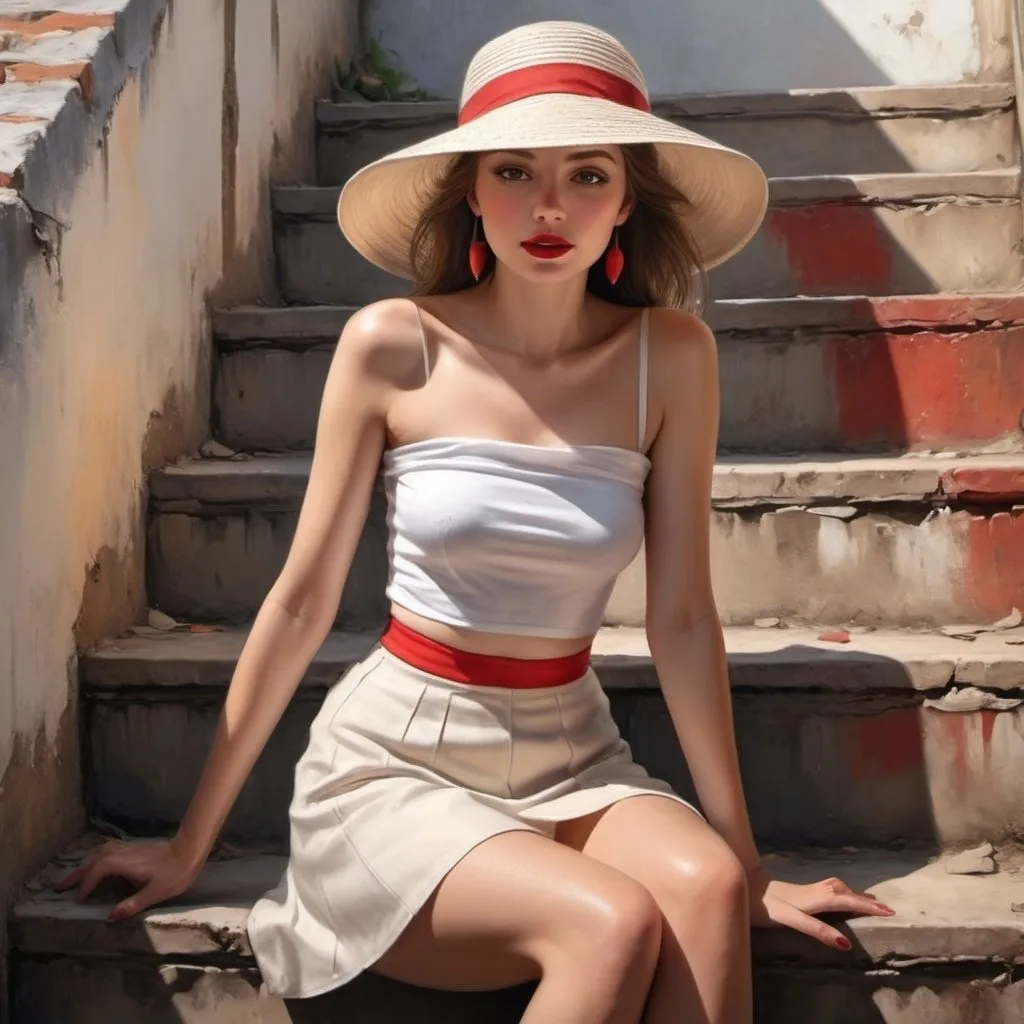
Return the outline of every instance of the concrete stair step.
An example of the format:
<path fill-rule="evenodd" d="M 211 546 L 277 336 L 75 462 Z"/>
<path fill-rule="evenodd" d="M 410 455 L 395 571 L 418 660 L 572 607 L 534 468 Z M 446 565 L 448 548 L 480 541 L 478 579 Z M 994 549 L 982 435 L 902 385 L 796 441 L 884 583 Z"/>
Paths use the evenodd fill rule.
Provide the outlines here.
<path fill-rule="evenodd" d="M 886 174 L 772 179 L 770 208 L 762 228 L 745 250 L 709 275 L 715 298 L 780 297 L 803 295 L 881 295 L 1012 290 L 1022 285 L 1019 172 L 1015 169 L 956 174 Z M 274 189 L 273 198 L 280 289 L 286 303 L 362 304 L 383 297 L 408 293 L 410 285 L 373 267 L 350 247 L 336 226 L 335 211 L 339 188 L 291 186 Z"/>
<path fill-rule="evenodd" d="M 16 1018 L 39 1024 L 170 1024 L 335 1024 L 385 1024 L 402 1021 L 459 1024 L 486 1020 L 501 1024 L 518 1020 L 531 991 L 529 986 L 497 993 L 451 994 L 409 988 L 368 973 L 321 998 L 285 1003 L 263 992 L 244 926 L 252 902 L 276 883 L 285 862 L 279 857 L 251 856 L 210 862 L 192 890 L 171 903 L 114 926 L 104 923 L 109 904 L 81 904 L 39 886 L 16 905 L 11 915 L 12 989 Z M 771 858 L 768 866 L 777 877 L 801 883 L 837 874 L 854 887 L 871 891 L 898 911 L 892 919 L 861 918 L 843 925 L 855 948 L 843 955 L 788 930 L 754 930 L 757 1024 L 878 1024 L 962 1024 L 967 1020 L 996 1024 L 1016 1024 L 1024 1011 L 1024 985 L 1013 972 L 1024 959 L 1024 919 L 1010 908 L 1024 900 L 1024 876 L 1008 867 L 994 875 L 969 877 L 947 874 L 944 863 L 916 850 L 895 854 L 867 850 L 843 855 L 802 854 Z M 46 883 L 67 871 L 81 855 L 77 849 L 42 873 Z"/>
<path fill-rule="evenodd" d="M 1024 455 L 853 457 L 820 454 L 815 456 L 724 456 L 719 459 L 713 480 L 712 556 L 716 593 L 723 622 L 739 625 L 772 614 L 792 621 L 912 626 L 964 621 L 991 621 L 1024 604 Z M 188 619 L 242 622 L 253 616 L 285 560 L 308 475 L 308 454 L 189 461 L 152 474 L 148 561 L 151 599 L 166 612 Z M 339 611 L 338 626 L 354 629 L 379 628 L 386 616 L 386 500 L 377 488 Z M 642 625 L 644 614 L 643 552 L 619 578 L 605 620 L 614 625 Z"/>
<path fill-rule="evenodd" d="M 983 634 L 969 642 L 935 632 L 915 633 L 886 630 L 853 633 L 846 644 L 821 639 L 818 629 L 729 627 L 725 631 L 744 784 L 755 832 L 765 849 L 926 843 L 941 849 L 1018 835 L 1024 825 L 1024 630 Z M 213 736 L 222 701 L 248 631 L 230 628 L 220 633 L 177 633 L 121 637 L 82 657 L 87 776 L 92 815 L 139 835 L 174 830 L 191 798 Z M 296 694 L 239 797 L 225 831 L 229 840 L 285 850 L 294 765 L 307 744 L 308 730 L 328 688 L 373 647 L 377 634 L 332 633 L 309 667 Z M 613 712 L 638 761 L 692 797 L 693 792 L 642 629 L 602 629 L 594 645 L 593 663 L 612 701 Z"/>
<path fill-rule="evenodd" d="M 707 315 L 719 338 L 722 399 L 720 442 L 723 451 L 922 450 L 1020 450 L 1024 445 L 1024 296 L 1003 294 L 943 295 L 873 298 L 857 297 L 721 300 L 710 305 Z M 212 322 L 218 345 L 214 390 L 214 433 L 222 442 L 237 450 L 254 452 L 311 448 L 324 381 L 337 338 L 354 307 L 322 306 L 272 308 L 256 306 L 217 311 Z"/>
<path fill-rule="evenodd" d="M 770 176 L 917 171 L 948 172 L 1003 169 L 1015 161 L 1014 97 L 1010 83 L 913 87 L 891 86 L 854 89 L 809 89 L 772 93 L 732 93 L 654 98 L 654 112 L 754 156 Z M 343 103 L 323 101 L 317 105 L 318 178 L 322 185 L 339 185 L 363 165 L 394 150 L 455 126 L 455 102 L 389 103 Z"/>

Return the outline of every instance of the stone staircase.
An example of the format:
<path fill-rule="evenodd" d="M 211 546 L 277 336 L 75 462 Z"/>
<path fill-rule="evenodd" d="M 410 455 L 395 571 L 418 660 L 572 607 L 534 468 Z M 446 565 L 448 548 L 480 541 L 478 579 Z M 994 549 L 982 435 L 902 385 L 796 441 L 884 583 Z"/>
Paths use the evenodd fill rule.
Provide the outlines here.
<path fill-rule="evenodd" d="M 895 905 L 898 917 L 850 922 L 854 953 L 846 957 L 788 932 L 755 932 L 759 1024 L 1009 1024 L 1024 1019 L 1024 878 L 1015 844 L 1024 828 L 1024 629 L 949 629 L 955 623 L 993 623 L 1024 607 L 1024 278 L 1017 132 L 1012 87 L 997 84 L 699 97 L 660 101 L 658 111 L 753 153 L 772 175 L 771 207 L 763 229 L 745 253 L 711 275 L 714 300 L 708 314 L 720 340 L 723 396 L 721 450 L 712 496 L 715 585 L 728 645 L 741 759 L 755 831 L 775 874 L 801 880 L 837 873 Z M 87 800 L 97 828 L 137 836 L 169 834 L 190 799 L 245 632 L 286 554 L 305 483 L 320 392 L 337 334 L 355 306 L 404 289 L 348 250 L 333 221 L 338 185 L 367 160 L 454 122 L 452 104 L 322 104 L 317 107 L 319 184 L 273 190 L 282 308 L 251 307 L 217 312 L 212 438 L 237 454 L 184 461 L 153 474 L 146 570 L 151 604 L 184 623 L 222 626 L 219 632 L 139 630 L 83 657 L 81 666 Z M 44 886 L 97 839 L 91 834 L 33 883 L 11 917 L 14 1020 L 24 1024 L 279 1024 L 288 1021 L 513 1021 L 526 1001 L 526 989 L 478 996 L 421 992 L 367 975 L 325 998 L 286 1005 L 263 994 L 243 929 L 248 906 L 282 871 L 293 766 L 326 688 L 371 646 L 385 616 L 386 535 L 383 494 L 376 494 L 332 634 L 315 660 L 236 804 L 219 847 L 196 888 L 176 903 L 112 928 L 103 922 L 107 904 L 80 905 Z M 643 639 L 643 567 L 639 561 L 621 577 L 595 648 L 595 663 L 638 759 L 688 792 L 691 788 Z M 969 875 L 952 855 L 988 841 L 995 855 L 978 855 Z"/>

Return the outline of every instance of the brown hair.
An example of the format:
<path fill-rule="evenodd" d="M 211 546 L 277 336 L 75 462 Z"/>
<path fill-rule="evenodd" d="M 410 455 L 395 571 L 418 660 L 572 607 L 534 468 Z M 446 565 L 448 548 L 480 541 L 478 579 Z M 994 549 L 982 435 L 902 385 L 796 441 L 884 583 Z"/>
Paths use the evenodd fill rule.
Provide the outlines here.
<path fill-rule="evenodd" d="M 587 290 L 606 301 L 627 306 L 663 306 L 699 309 L 706 295 L 706 276 L 696 245 L 678 212 L 691 208 L 689 200 L 662 172 L 656 147 L 652 143 L 621 146 L 627 177 L 627 198 L 636 204 L 617 236 L 625 258 L 624 270 L 614 286 L 606 278 L 601 259 L 588 272 Z M 454 293 L 475 285 L 468 263 L 468 253 L 476 221 L 466 201 L 476 179 L 477 153 L 456 156 L 438 184 L 436 195 L 422 214 L 411 239 L 411 261 L 415 274 L 415 295 Z M 493 273 L 494 257 L 490 254 L 481 280 Z"/>

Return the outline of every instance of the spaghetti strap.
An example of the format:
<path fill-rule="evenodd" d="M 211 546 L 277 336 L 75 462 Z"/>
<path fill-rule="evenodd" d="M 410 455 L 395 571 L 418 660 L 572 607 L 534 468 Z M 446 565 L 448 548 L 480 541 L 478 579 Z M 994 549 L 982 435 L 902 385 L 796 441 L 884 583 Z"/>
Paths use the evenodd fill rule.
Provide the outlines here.
<path fill-rule="evenodd" d="M 649 367 L 648 369 L 648 330 L 649 308 L 644 308 L 641 314 L 640 322 L 638 384 L 638 450 L 643 452 L 646 433 Z"/>
<path fill-rule="evenodd" d="M 425 384 L 428 379 L 429 381 L 430 371 L 429 352 L 425 329 L 418 303 L 413 302 L 417 317 L 419 328 L 423 357 L 425 377 Z"/>

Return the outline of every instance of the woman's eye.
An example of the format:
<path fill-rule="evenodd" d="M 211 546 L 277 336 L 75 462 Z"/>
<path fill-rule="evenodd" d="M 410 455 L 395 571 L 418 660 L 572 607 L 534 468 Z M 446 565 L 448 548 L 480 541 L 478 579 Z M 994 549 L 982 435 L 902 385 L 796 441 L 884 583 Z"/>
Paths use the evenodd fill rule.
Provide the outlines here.
<path fill-rule="evenodd" d="M 593 170 L 580 170 L 575 177 L 585 185 L 591 185 L 602 184 L 608 180 L 605 176 L 598 172 Z"/>
<path fill-rule="evenodd" d="M 517 181 L 522 180 L 526 177 L 526 173 L 522 168 L 514 167 L 505 167 L 497 169 L 496 174 L 504 180 L 511 181 Z"/>

